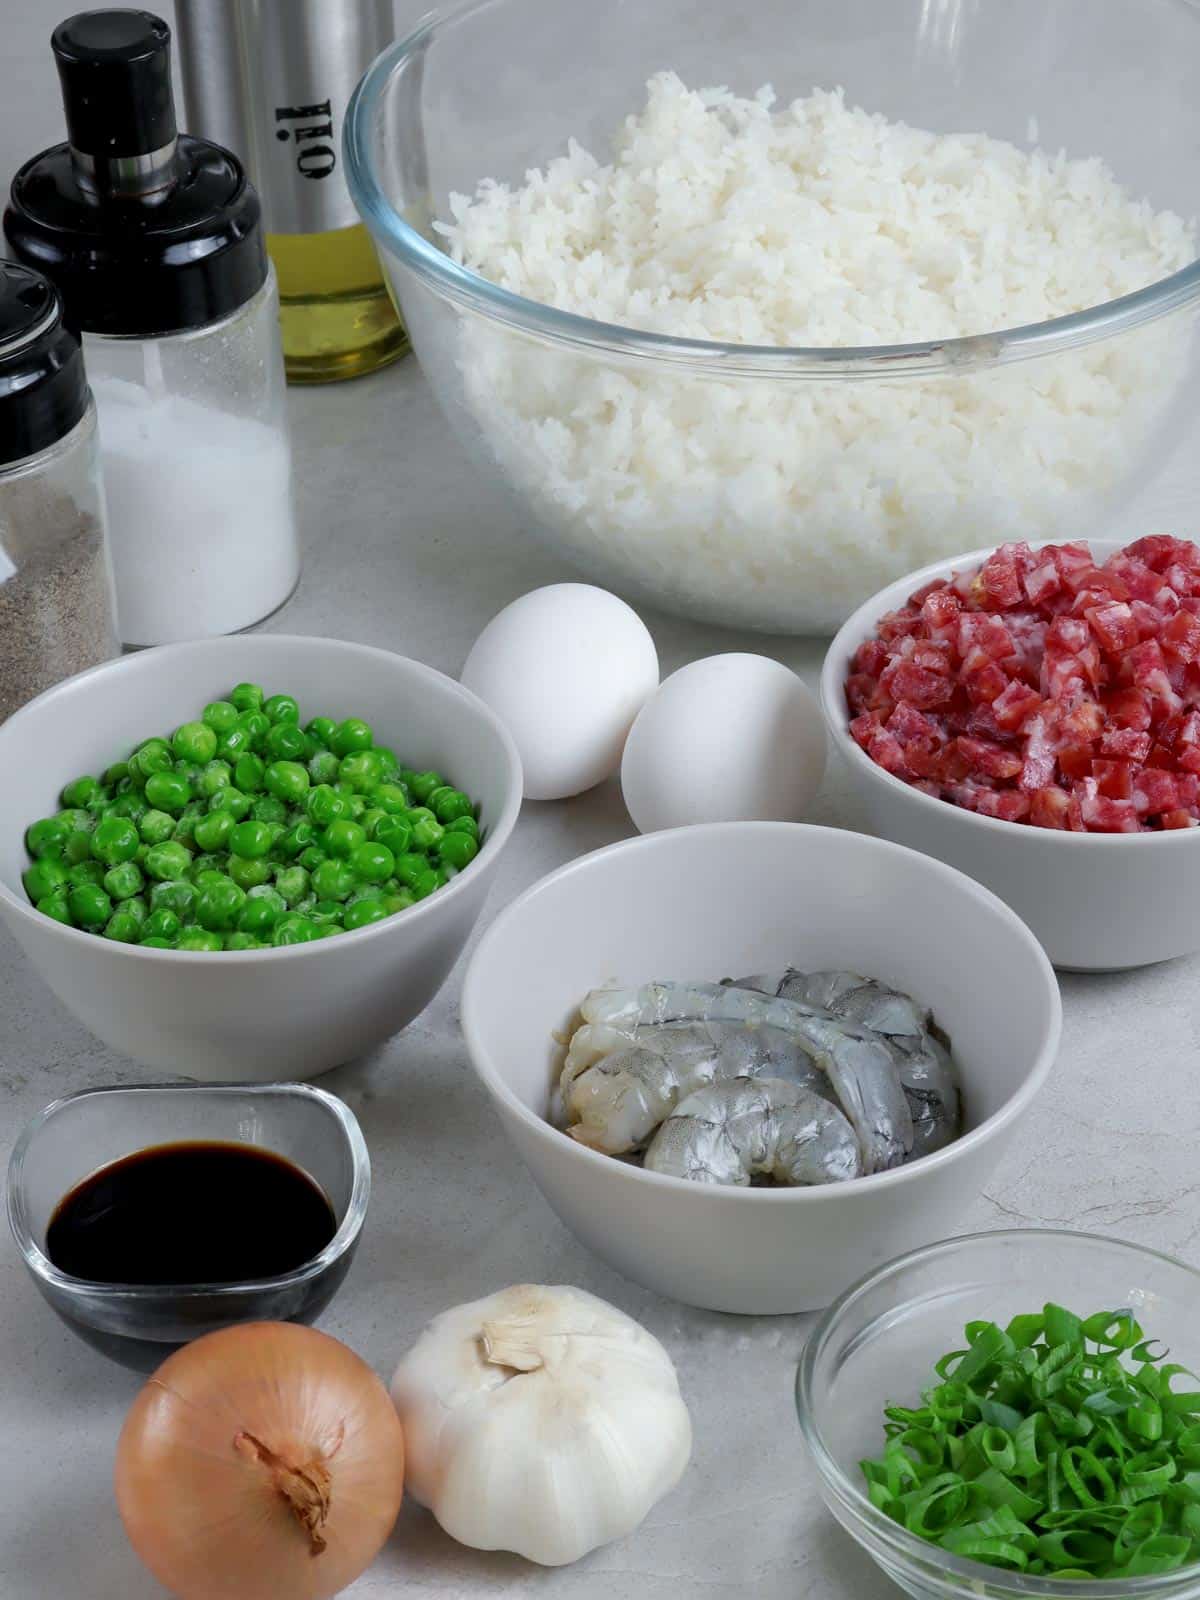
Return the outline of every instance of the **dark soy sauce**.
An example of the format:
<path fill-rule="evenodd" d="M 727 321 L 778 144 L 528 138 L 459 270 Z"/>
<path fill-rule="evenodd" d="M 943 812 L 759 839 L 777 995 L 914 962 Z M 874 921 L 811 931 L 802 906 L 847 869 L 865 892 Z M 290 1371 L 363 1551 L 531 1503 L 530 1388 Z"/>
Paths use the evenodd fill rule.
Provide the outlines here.
<path fill-rule="evenodd" d="M 93 1281 L 139 1285 L 190 1285 L 241 1282 L 287 1273 L 314 1258 L 336 1234 L 337 1221 L 326 1195 L 306 1173 L 284 1158 L 254 1146 L 232 1143 L 188 1142 L 149 1147 L 97 1170 L 69 1192 L 57 1206 L 47 1230 L 45 1249 L 50 1261 L 63 1272 Z"/>

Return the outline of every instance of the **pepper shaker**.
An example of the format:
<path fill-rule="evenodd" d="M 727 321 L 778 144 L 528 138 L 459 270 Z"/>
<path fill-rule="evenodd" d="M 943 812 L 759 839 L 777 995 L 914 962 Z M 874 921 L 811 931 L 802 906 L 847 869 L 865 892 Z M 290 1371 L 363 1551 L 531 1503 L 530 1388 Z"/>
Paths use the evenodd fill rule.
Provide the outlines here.
<path fill-rule="evenodd" d="M 47 280 L 24 266 L 0 260 L 0 721 L 52 684 L 118 654 L 96 435 L 96 412 L 86 379 L 78 337 L 65 326 L 58 294 Z"/>
<path fill-rule="evenodd" d="M 259 200 L 236 157 L 211 143 L 177 133 L 170 77 L 170 29 L 145 11 L 103 10 L 77 15 L 56 27 L 51 40 L 61 82 L 69 140 L 31 159 L 16 175 L 3 225 L 13 255 L 44 272 L 59 287 L 69 320 L 80 328 L 98 414 L 120 631 L 126 644 L 139 646 L 234 632 L 261 620 L 285 602 L 300 576 L 276 284 L 264 247 Z"/>

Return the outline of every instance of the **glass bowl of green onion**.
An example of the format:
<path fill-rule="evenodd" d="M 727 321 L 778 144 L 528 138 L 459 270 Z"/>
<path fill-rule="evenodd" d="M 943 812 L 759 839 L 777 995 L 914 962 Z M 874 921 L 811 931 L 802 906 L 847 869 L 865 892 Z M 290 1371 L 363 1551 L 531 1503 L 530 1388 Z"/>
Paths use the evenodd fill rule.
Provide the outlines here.
<path fill-rule="evenodd" d="M 1090 1600 L 1187 1600 L 1200 1596 L 1200 1376 L 1200 1274 L 1178 1260 L 1129 1242 L 1058 1230 L 1011 1230 L 950 1239 L 901 1257 L 861 1280 L 823 1313 L 808 1340 L 796 1381 L 799 1419 L 828 1509 L 892 1580 L 918 1600 L 1046 1596 Z"/>

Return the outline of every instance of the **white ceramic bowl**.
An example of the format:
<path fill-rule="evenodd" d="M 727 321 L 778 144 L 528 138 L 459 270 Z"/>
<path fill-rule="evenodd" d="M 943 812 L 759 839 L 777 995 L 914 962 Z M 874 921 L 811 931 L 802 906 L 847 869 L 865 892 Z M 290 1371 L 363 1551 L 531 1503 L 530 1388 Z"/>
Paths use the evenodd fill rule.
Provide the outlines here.
<path fill-rule="evenodd" d="M 1145 965 L 1200 950 L 1200 830 L 1128 835 L 1061 832 L 984 817 L 923 793 L 877 766 L 853 740 L 843 687 L 859 645 L 874 634 L 878 621 L 930 581 L 979 566 L 991 552 L 990 546 L 924 568 L 880 591 L 855 612 L 836 635 L 824 660 L 820 697 L 834 745 L 848 763 L 853 781 L 865 801 L 872 828 L 882 835 L 951 864 L 987 886 L 1008 902 L 1040 939 L 1055 966 L 1072 970 L 1113 970 Z M 1101 561 L 1122 546 L 1120 541 L 1091 540 L 1090 547 Z"/>
<path fill-rule="evenodd" d="M 661 832 L 599 850 L 544 878 L 496 919 L 468 964 L 461 1019 L 472 1062 L 507 1131 L 547 1200 L 579 1239 L 624 1274 L 671 1299 L 739 1314 L 796 1312 L 824 1306 L 859 1276 L 900 1252 L 943 1236 L 981 1190 L 1050 1069 L 1060 1037 L 1061 1007 L 1054 974 L 1033 936 L 999 899 L 953 869 L 892 844 L 845 831 L 774 822 L 733 822 Z M 963 1076 L 967 1132 L 951 1146 L 907 1167 L 840 1185 L 806 1189 L 713 1187 L 655 1174 L 581 1146 L 545 1120 L 561 1049 L 555 1042 L 589 989 L 611 982 L 634 984 L 657 979 L 708 979 L 788 965 L 846 969 L 874 976 L 920 996 L 950 1033 Z"/>
<path fill-rule="evenodd" d="M 331 639 L 252 634 L 177 644 L 124 657 L 66 681 L 34 700 L 0 727 L 0 914 L 30 960 L 64 1005 L 109 1046 L 156 1070 L 208 1080 L 266 1081 L 309 1078 L 374 1047 L 410 1022 L 432 999 L 459 955 L 479 915 L 499 857 L 520 810 L 521 766 L 513 742 L 492 712 L 459 684 L 428 667 L 383 650 Z M 397 916 L 329 941 L 251 952 L 200 953 L 144 949 L 69 928 L 37 912 L 22 890 L 25 827 L 56 808 L 59 789 L 73 777 L 102 770 L 151 733 L 168 732 L 241 680 L 296 695 L 304 715 L 361 716 L 412 765 L 441 769 L 480 803 L 485 842 L 474 862 L 448 885 Z"/>

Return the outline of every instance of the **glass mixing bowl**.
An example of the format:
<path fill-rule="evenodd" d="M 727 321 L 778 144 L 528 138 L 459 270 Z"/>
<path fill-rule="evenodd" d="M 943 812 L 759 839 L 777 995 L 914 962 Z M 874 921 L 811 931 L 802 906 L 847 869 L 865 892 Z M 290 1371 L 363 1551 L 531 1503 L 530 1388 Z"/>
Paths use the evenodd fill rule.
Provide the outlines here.
<path fill-rule="evenodd" d="M 1173 1362 L 1200 1360 L 1200 1274 L 1182 1262 L 1133 1243 L 1062 1230 L 1030 1229 L 977 1234 L 941 1242 L 897 1259 L 860 1281 L 822 1314 L 807 1343 L 797 1377 L 796 1396 L 801 1429 L 815 1465 L 823 1500 L 839 1522 L 905 1592 L 919 1600 L 1195 1600 L 1200 1596 L 1200 1565 L 1192 1564 L 1172 1572 L 1121 1580 L 1077 1580 L 1025 1576 L 956 1556 L 910 1533 L 870 1503 L 858 1462 L 882 1453 L 884 1406 L 911 1403 L 933 1379 L 933 1364 L 949 1350 L 961 1348 L 964 1325 L 976 1319 L 1006 1324 L 1014 1315 L 1038 1311 L 1051 1300 L 1085 1316 L 1102 1309 L 1130 1308 L 1148 1336 L 1169 1346 Z"/>
<path fill-rule="evenodd" d="M 712 622 L 799 633 L 830 633 L 872 592 L 943 555 L 1012 537 L 1064 537 L 1119 528 L 1119 508 L 1163 462 L 1194 410 L 1192 351 L 1200 262 L 1140 291 L 1067 318 L 937 343 L 848 348 L 764 348 L 658 336 L 581 318 L 506 292 L 450 260 L 432 224 L 485 176 L 515 185 L 578 139 L 603 161 L 622 118 L 643 106 L 647 78 L 671 67 L 693 88 L 722 83 L 743 96 L 771 82 L 782 104 L 817 87 L 844 87 L 848 102 L 936 132 L 985 132 L 1023 146 L 1103 158 L 1132 194 L 1192 218 L 1200 166 L 1200 106 L 1193 66 L 1200 48 L 1200 9 L 1189 0 L 694 0 L 616 0 L 585 7 L 554 0 L 474 0 L 432 15 L 374 62 L 355 96 L 346 123 L 347 174 L 434 392 L 458 434 L 515 498 L 522 523 L 587 575 L 635 599 Z"/>

